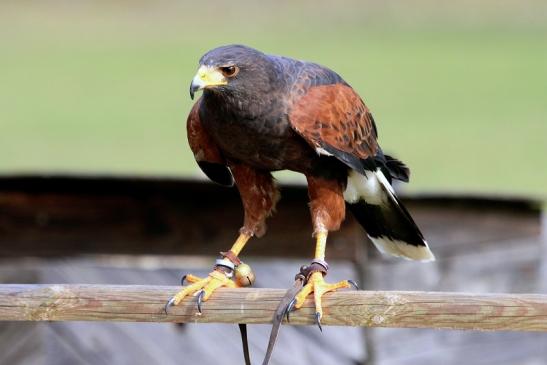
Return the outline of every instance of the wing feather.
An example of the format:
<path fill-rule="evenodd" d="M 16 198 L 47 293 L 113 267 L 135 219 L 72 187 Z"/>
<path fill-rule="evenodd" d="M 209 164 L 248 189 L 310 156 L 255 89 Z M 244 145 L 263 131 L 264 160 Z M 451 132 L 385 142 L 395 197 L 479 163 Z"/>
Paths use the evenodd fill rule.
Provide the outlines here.
<path fill-rule="evenodd" d="M 234 180 L 231 171 L 227 165 L 224 157 L 218 147 L 207 132 L 203 127 L 200 119 L 199 110 L 201 99 L 198 99 L 192 108 L 188 116 L 187 123 L 187 136 L 190 147 L 198 164 L 207 177 L 219 184 L 226 186 L 233 186 Z"/>
<path fill-rule="evenodd" d="M 289 120 L 294 130 L 301 136 L 319 153 L 325 151 L 334 156 L 354 169 L 361 171 L 368 168 L 367 164 L 374 164 L 374 159 L 379 149 L 377 142 L 377 133 L 375 123 L 368 109 L 354 90 L 346 84 L 339 84 L 321 85 L 308 88 L 306 93 L 297 99 L 290 109 Z"/>

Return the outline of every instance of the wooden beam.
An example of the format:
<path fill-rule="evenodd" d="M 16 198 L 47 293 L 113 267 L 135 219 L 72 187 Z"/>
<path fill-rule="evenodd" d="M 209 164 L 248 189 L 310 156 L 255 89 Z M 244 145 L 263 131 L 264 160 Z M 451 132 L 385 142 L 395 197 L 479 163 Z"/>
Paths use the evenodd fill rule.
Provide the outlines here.
<path fill-rule="evenodd" d="M 210 323 L 270 323 L 274 312 L 285 290 L 279 289 L 219 289 L 211 299 L 203 304 L 203 315 L 197 315 L 195 298 L 189 298 L 176 307 L 171 307 L 167 316 L 164 312 L 164 303 L 180 288 L 150 286 L 68 285 L 0 285 L 0 321 L 124 321 L 147 322 Z M 547 295 L 535 294 L 477 294 L 430 292 L 407 292 L 357 291 L 347 290 L 326 294 L 323 301 L 325 315 L 322 322 L 327 325 L 382 327 L 520 331 L 547 331 Z M 302 309 L 291 313 L 291 324 L 304 325 L 313 324 L 314 302 L 309 298 Z"/>

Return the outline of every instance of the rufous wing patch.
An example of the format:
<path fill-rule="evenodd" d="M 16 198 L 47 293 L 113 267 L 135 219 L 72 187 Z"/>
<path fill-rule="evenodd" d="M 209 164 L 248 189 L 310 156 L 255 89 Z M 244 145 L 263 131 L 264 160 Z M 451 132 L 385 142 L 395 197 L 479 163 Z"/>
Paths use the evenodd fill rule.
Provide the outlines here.
<path fill-rule="evenodd" d="M 349 86 L 342 84 L 316 86 L 309 88 L 306 94 L 296 99 L 290 110 L 289 117 L 290 122 L 295 131 L 301 135 L 313 148 L 319 151 L 325 150 L 329 151 L 336 150 L 350 154 L 360 159 L 366 159 L 375 155 L 378 149 L 376 128 L 371 114 L 356 92 Z"/>

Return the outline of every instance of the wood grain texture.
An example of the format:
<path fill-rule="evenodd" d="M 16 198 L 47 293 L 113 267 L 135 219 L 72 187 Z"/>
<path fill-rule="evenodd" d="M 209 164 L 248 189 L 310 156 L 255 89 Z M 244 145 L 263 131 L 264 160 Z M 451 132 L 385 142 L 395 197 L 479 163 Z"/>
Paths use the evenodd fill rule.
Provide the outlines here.
<path fill-rule="evenodd" d="M 203 315 L 197 315 L 195 302 L 192 298 L 171 309 L 168 316 L 163 311 L 164 302 L 177 291 L 179 287 L 137 286 L 57 285 L 0 285 L 0 321 L 114 321 L 147 322 L 212 323 L 270 323 L 273 313 L 285 290 L 279 289 L 219 289 L 211 299 L 203 305 Z M 322 322 L 326 325 L 407 328 L 426 328 L 513 331 L 547 331 L 547 295 L 535 294 L 478 294 L 426 292 L 341 291 L 326 294 L 323 301 L 325 315 Z M 314 303 L 309 298 L 302 309 L 291 314 L 291 324 L 304 325 L 313 324 Z"/>

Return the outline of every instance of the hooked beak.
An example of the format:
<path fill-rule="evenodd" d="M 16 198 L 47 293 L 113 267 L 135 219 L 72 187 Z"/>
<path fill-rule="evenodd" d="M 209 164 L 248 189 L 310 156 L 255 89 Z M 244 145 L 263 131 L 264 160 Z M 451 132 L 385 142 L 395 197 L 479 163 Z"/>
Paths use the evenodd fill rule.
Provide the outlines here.
<path fill-rule="evenodd" d="M 194 93 L 205 88 L 210 87 L 222 85 L 226 85 L 227 81 L 223 74 L 216 68 L 208 66 L 200 66 L 196 74 L 193 79 L 189 90 L 191 99 L 194 100 Z"/>

